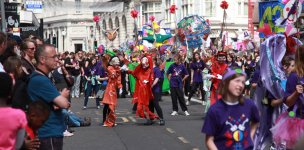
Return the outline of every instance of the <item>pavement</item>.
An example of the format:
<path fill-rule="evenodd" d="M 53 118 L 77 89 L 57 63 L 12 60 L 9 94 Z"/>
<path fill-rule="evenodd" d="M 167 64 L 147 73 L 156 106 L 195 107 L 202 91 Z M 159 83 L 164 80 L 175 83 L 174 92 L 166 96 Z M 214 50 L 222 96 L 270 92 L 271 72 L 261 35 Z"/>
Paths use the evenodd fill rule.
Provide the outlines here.
<path fill-rule="evenodd" d="M 71 128 L 75 131 L 73 136 L 64 138 L 64 150 L 97 150 L 101 149 L 112 150 L 205 150 L 205 135 L 201 133 L 201 130 L 203 123 L 205 105 L 204 107 L 199 100 L 194 100 L 190 102 L 190 106 L 188 106 L 188 111 L 191 115 L 186 117 L 180 109 L 178 116 L 171 116 L 172 109 L 171 96 L 163 96 L 160 105 L 163 111 L 165 122 L 165 126 L 160 126 L 156 120 L 152 126 L 144 126 L 145 120 L 138 117 L 134 114 L 132 114 L 132 109 L 131 98 L 119 98 L 116 112 L 117 116 L 117 126 L 111 128 L 102 126 L 102 107 L 98 110 L 95 105 L 95 99 L 89 99 L 87 110 L 82 110 L 84 98 L 82 97 L 72 99 L 72 105 L 71 110 L 81 117 L 91 117 L 92 121 L 91 126 L 85 127 Z"/>

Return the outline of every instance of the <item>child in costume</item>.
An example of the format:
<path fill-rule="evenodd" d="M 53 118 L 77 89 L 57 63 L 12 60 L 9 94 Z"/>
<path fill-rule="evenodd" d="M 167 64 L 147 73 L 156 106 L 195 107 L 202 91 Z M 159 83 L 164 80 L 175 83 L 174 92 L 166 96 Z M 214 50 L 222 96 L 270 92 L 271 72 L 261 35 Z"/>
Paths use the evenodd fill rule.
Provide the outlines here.
<path fill-rule="evenodd" d="M 238 68 L 239 69 L 228 69 L 224 75 L 221 83 L 219 87 L 219 93 L 223 96 L 215 104 L 210 107 L 207 113 L 205 121 L 202 130 L 202 132 L 206 134 L 206 145 L 208 149 L 231 149 L 236 150 L 240 149 L 245 150 L 253 149 L 253 144 L 252 140 L 258 124 L 259 120 L 259 113 L 255 105 L 252 100 L 248 99 L 244 99 L 242 95 L 244 91 L 245 85 L 246 74 L 242 70 Z"/>
<path fill-rule="evenodd" d="M 224 52 L 218 52 L 217 56 L 214 59 L 211 68 L 211 73 L 213 76 L 212 81 L 212 85 L 210 101 L 210 105 L 213 105 L 216 101 L 218 98 L 217 94 L 218 86 L 221 81 L 222 76 L 225 72 L 225 71 L 228 67 L 227 63 L 226 65 L 227 54 Z"/>
<path fill-rule="evenodd" d="M 153 64 L 154 80 L 152 85 L 151 85 L 153 93 L 154 99 L 153 101 L 150 101 L 149 109 L 154 113 L 154 107 L 156 111 L 160 120 L 159 124 L 161 125 L 165 125 L 165 121 L 164 121 L 162 108 L 160 107 L 159 102 L 161 99 L 162 90 L 161 87 L 162 87 L 161 80 L 162 74 L 160 68 L 159 69 L 160 60 L 155 57 L 153 60 Z"/>
<path fill-rule="evenodd" d="M 183 87 L 183 81 L 185 81 L 188 77 L 189 76 L 185 66 L 181 63 L 182 61 L 182 57 L 178 54 L 174 56 L 174 61 L 175 63 L 171 65 L 167 71 L 167 75 L 170 82 L 170 92 L 172 101 L 173 111 L 171 114 L 173 116 L 178 115 L 178 105 L 177 100 L 179 100 L 179 103 L 182 110 L 185 114 L 187 116 L 189 116 L 188 110 L 186 105 L 184 96 Z"/>
<path fill-rule="evenodd" d="M 151 85 L 153 84 L 154 78 L 153 68 L 153 64 L 151 56 L 146 56 L 141 59 L 141 63 L 136 67 L 134 71 L 128 70 L 129 74 L 133 75 L 136 80 L 135 90 L 132 103 L 137 103 L 137 108 L 136 113 L 139 117 L 144 118 L 149 118 L 145 124 L 149 125 L 153 124 L 153 120 L 158 118 L 156 115 L 149 110 L 149 104 L 151 100 L 153 100 L 152 88 Z M 148 116 L 145 115 L 147 114 Z"/>
<path fill-rule="evenodd" d="M 115 110 L 117 103 L 117 90 L 119 87 L 119 94 L 122 94 L 121 73 L 120 62 L 118 57 L 113 57 L 110 61 L 109 65 L 107 69 L 108 75 L 108 81 L 107 85 L 102 102 L 104 104 L 103 113 L 103 126 L 112 127 L 116 125 L 115 122 L 116 119 Z"/>
<path fill-rule="evenodd" d="M 203 88 L 204 86 L 203 78 L 202 73 L 205 67 L 205 63 L 201 60 L 200 55 L 199 53 L 195 52 L 193 54 L 193 61 L 190 65 L 191 71 L 191 83 L 190 81 L 191 86 L 191 90 L 189 94 L 188 101 L 187 100 L 186 105 L 189 105 L 189 103 L 191 100 L 191 98 L 196 91 L 198 87 L 200 91 L 203 103 L 204 104 L 206 100 L 205 99 L 205 92 Z"/>
<path fill-rule="evenodd" d="M 0 91 L 0 118 L 1 122 L 0 127 L 1 134 L 0 135 L 0 148 L 5 150 L 20 149 L 24 141 L 25 133 L 25 128 L 27 124 L 26 116 L 24 112 L 22 110 L 13 108 L 8 105 L 9 101 L 9 97 L 11 96 L 13 87 L 13 83 L 12 79 L 9 74 L 2 72 L 0 72 L 0 84 L 1 82 Z"/>
<path fill-rule="evenodd" d="M 304 46 L 300 46 L 296 52 L 295 59 L 295 70 L 291 73 L 287 79 L 285 95 L 283 101 L 289 108 L 289 113 L 284 113 L 280 115 L 275 126 L 271 130 L 273 134 L 273 139 L 276 144 L 285 143 L 287 149 L 293 149 L 296 143 L 304 134 L 304 115 L 303 117 L 304 99 L 303 89 L 304 85 Z"/>

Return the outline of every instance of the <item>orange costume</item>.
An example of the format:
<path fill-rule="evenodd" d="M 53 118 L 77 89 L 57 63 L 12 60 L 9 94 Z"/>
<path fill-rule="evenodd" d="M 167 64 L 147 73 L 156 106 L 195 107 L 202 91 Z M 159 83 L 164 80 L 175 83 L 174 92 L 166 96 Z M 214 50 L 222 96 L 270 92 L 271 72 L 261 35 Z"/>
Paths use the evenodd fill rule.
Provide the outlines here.
<path fill-rule="evenodd" d="M 217 75 L 219 75 L 223 76 L 225 72 L 228 67 L 229 66 L 225 63 L 220 63 L 216 60 L 214 59 L 216 58 L 213 58 L 212 63 L 211 72 L 213 76 L 217 77 Z M 220 97 L 221 96 L 216 93 L 218 89 L 219 85 L 219 84 L 222 80 L 215 78 L 213 78 L 211 79 L 212 83 L 212 88 L 210 100 L 210 105 L 213 105 L 216 101 L 216 100 L 220 98 Z"/>
<path fill-rule="evenodd" d="M 122 88 L 121 79 L 121 72 L 120 67 L 107 66 L 109 67 L 107 68 L 108 74 L 108 83 L 106 89 L 104 93 L 104 97 L 102 102 L 109 105 L 110 112 L 109 113 L 107 116 L 105 122 L 103 123 L 109 127 L 110 127 L 114 126 L 116 118 L 115 111 L 115 110 L 117 103 L 117 88 Z"/>
<path fill-rule="evenodd" d="M 151 86 L 154 80 L 153 65 L 152 58 L 150 56 L 144 57 L 142 60 L 147 58 L 148 60 L 147 64 L 146 65 L 150 67 L 143 68 L 143 63 L 142 63 L 136 67 L 134 71 L 130 70 L 129 69 L 128 73 L 133 75 L 136 80 L 135 89 L 135 90 L 132 103 L 138 103 L 137 105 L 137 109 L 136 113 L 139 117 L 144 118 L 146 118 L 145 112 L 149 115 L 149 119 L 152 120 L 158 118 L 156 115 L 149 110 L 149 102 L 154 99 L 153 98 L 152 90 Z"/>

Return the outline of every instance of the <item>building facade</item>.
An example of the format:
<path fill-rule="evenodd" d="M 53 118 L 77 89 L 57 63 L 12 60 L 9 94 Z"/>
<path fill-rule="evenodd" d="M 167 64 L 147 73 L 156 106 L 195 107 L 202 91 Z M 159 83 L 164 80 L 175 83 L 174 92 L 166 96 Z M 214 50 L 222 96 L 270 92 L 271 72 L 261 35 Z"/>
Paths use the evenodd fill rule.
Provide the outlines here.
<path fill-rule="evenodd" d="M 134 20 L 131 18 L 130 13 L 133 3 L 130 1 L 119 1 L 103 2 L 99 0 L 45 0 L 44 3 L 45 6 L 43 15 L 41 16 L 44 20 L 44 39 L 56 46 L 59 52 L 70 51 L 76 52 L 81 50 L 86 51 L 93 51 L 101 44 L 108 48 L 118 48 L 124 42 L 133 38 Z M 117 35 L 114 41 L 109 41 L 104 33 L 117 28 Z M 92 18 L 97 15 L 100 17 L 100 21 L 96 23 Z"/>

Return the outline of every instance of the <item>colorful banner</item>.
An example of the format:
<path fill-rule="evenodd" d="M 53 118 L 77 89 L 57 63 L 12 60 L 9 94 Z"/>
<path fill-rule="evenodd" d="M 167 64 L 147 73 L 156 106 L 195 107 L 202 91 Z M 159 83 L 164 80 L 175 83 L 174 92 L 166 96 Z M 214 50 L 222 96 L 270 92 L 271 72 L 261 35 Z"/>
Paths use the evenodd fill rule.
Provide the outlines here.
<path fill-rule="evenodd" d="M 130 86 L 130 90 L 132 94 L 134 93 L 136 80 L 135 79 L 130 73 L 129 76 L 129 80 Z M 136 62 L 135 62 L 128 64 L 128 66 L 129 70 L 133 70 L 137 67 L 135 66 L 138 66 L 138 63 Z"/>

